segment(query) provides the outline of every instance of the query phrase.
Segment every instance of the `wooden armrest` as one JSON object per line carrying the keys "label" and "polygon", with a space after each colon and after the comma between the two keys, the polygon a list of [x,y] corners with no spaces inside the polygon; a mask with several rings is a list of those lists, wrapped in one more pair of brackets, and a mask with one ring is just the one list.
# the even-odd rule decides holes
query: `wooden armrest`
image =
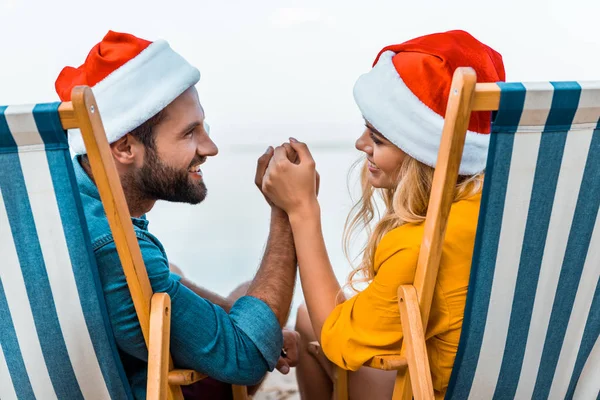
{"label": "wooden armrest", "polygon": [[194,370],[184,369],[174,369],[168,373],[168,383],[171,385],[189,385],[199,381],[205,379],[207,376],[198,372]]}
{"label": "wooden armrest", "polygon": [[371,359],[364,364],[364,366],[388,371],[391,370],[399,370],[407,367],[408,363],[406,357],[398,355],[388,355],[384,356],[376,356]]}
{"label": "wooden armrest", "polygon": [[166,378],[169,368],[170,312],[171,301],[169,295],[165,293],[155,293],[151,299],[150,322],[150,333],[148,349],[148,369],[147,392],[147,399],[153,400],[166,399],[168,390],[168,383]]}
{"label": "wooden armrest", "polygon": [[[387,355],[385,356],[376,356],[371,359],[364,364],[364,366],[384,370],[399,370],[408,366],[407,358],[399,355]],[[309,353],[316,356],[322,353],[322,350],[319,342],[315,341],[308,344],[308,349]]]}
{"label": "wooden armrest", "polygon": [[60,105],[58,109],[62,125],[65,130],[76,128],[79,128],[79,124],[76,113],[75,113],[72,102],[65,102]]}
{"label": "wooden armrest", "polygon": [[248,395],[248,391],[246,386],[234,385],[232,385],[232,390],[233,400],[248,400],[252,398]]}

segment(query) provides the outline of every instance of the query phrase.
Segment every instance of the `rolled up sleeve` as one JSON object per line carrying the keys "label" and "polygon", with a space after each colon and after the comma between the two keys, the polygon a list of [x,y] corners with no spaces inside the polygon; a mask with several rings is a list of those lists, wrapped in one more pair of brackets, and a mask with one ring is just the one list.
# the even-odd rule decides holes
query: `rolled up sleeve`
{"label": "rolled up sleeve", "polygon": [[228,314],[220,307],[201,298],[186,287],[178,283],[172,301],[171,353],[177,367],[195,369],[220,381],[243,385],[256,384],[268,371],[272,371],[280,354],[283,340],[280,327],[274,315],[268,306],[260,300],[250,297],[242,297],[234,305]]}
{"label": "rolled up sleeve", "polygon": [[237,326],[245,332],[259,350],[269,366],[269,371],[273,370],[280,356],[283,345],[283,341],[281,329],[277,318],[269,306],[261,300],[250,296],[243,296],[234,305],[230,311],[229,315],[235,321]]}

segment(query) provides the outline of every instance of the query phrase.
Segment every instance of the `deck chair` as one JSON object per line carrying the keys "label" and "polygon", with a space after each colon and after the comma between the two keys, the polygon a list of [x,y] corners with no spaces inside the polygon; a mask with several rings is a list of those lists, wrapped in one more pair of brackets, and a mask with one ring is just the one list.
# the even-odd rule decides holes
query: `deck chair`
{"label": "deck chair", "polygon": [[[494,111],[494,116],[464,320],[458,351],[446,395],[446,399],[599,399],[600,393],[600,82],[516,83],[476,83],[476,73],[470,68],[459,68],[455,73],[448,104],[414,284],[399,287],[398,294],[404,341],[397,356],[374,357],[365,366],[398,371],[393,399],[433,399],[434,395],[424,335],[428,320],[447,222],[471,111]],[[336,399],[347,399],[347,372],[337,368]],[[313,353],[318,351],[318,345],[312,344]]]}
{"label": "deck chair", "polygon": [[[70,156],[65,129],[81,129],[93,173],[97,184],[146,342],[149,349],[147,399],[183,399],[180,386],[190,384],[204,378],[199,372],[174,368],[169,353],[170,331],[170,297],[162,292],[153,294],[131,222],[128,209],[93,95],[88,86],[73,89],[72,102],[21,106],[0,107],[0,268],[0,399],[55,399],[123,399],[133,397],[120,360],[110,324]],[[233,388],[236,400],[246,398],[246,388],[239,386]]]}

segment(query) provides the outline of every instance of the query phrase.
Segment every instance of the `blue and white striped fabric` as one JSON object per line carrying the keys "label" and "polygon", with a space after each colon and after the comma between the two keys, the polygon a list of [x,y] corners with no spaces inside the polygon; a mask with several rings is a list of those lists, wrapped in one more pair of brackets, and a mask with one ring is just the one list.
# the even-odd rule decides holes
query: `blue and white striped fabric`
{"label": "blue and white striped fabric", "polygon": [[600,168],[600,83],[561,82],[536,84],[501,84],[501,102],[493,125],[463,330],[452,376],[446,397],[450,399],[597,399],[600,388]]}
{"label": "blue and white striped fabric", "polygon": [[0,107],[0,396],[2,400],[17,399],[124,399],[132,397],[118,354],[108,319],[74,174],[65,133],[62,128],[58,114],[59,103],[32,106]]}

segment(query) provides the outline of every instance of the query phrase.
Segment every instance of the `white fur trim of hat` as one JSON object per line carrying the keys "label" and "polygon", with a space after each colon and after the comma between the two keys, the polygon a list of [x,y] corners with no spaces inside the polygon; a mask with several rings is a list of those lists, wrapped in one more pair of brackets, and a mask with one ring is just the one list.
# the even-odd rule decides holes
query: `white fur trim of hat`
{"label": "white fur trim of hat", "polygon": [[[356,102],[365,119],[393,143],[412,157],[432,167],[436,164],[444,122],[444,118],[425,105],[407,86],[399,75],[391,60],[396,54],[392,51],[385,51],[380,57],[376,65],[367,73],[360,76],[355,85],[353,93]],[[459,175],[471,175],[479,173],[485,169],[490,135],[467,131],[462,161],[459,170]]]}
{"label": "white fur trim of hat", "polygon": [[[196,84],[200,79],[200,71],[191,65],[180,55],[173,50],[165,40],[157,40],[150,45],[129,61],[92,87],[92,91],[95,97],[109,143],[114,142],[141,125],[162,110],[186,90]],[[86,151],[80,129],[69,129],[69,142],[72,152],[85,155]]]}

